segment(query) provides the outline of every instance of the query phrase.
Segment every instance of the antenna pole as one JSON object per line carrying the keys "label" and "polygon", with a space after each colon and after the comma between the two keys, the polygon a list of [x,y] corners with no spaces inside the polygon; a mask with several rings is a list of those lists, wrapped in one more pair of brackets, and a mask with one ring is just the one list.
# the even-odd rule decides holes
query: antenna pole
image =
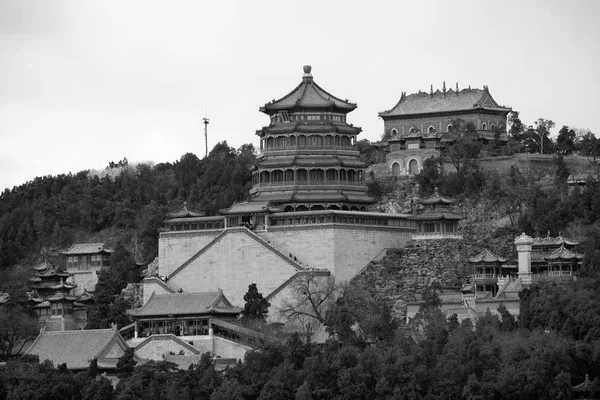
{"label": "antenna pole", "polygon": [[205,111],[205,116],[206,117],[202,118],[204,125],[205,144],[205,157],[209,156],[208,155],[208,149],[207,132],[207,128],[210,120],[208,119],[206,115],[206,109]]}

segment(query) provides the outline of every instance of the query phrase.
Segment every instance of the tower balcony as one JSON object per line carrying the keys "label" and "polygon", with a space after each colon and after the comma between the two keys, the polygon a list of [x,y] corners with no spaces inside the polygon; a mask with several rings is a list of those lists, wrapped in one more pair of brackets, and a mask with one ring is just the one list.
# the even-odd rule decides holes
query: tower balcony
{"label": "tower balcony", "polygon": [[357,157],[360,153],[358,151],[348,147],[334,146],[317,146],[295,147],[289,147],[284,147],[274,148],[268,149],[264,149],[258,152],[258,157],[273,156],[282,156],[305,155],[339,155]]}
{"label": "tower balcony", "polygon": [[249,193],[253,194],[260,191],[282,191],[293,190],[300,187],[304,190],[314,189],[319,190],[344,190],[355,191],[358,189],[362,189],[366,190],[366,184],[363,182],[354,182],[334,180],[313,180],[311,181],[299,181],[277,182],[266,182],[254,184]]}

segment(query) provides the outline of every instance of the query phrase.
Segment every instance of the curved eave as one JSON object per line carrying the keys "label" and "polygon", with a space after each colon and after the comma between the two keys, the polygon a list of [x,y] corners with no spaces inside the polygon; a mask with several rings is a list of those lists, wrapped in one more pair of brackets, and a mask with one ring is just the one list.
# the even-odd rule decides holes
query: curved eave
{"label": "curved eave", "polygon": [[[291,112],[309,110],[335,110],[343,113],[347,113],[355,109],[357,105],[334,96],[319,86],[313,79],[312,75],[303,77],[302,82],[298,85],[289,93],[278,100],[271,101],[258,109],[262,112],[269,115],[282,111],[286,111]],[[296,98],[290,102],[289,98]]]}
{"label": "curved eave", "polygon": [[422,213],[409,218],[410,220],[419,221],[425,221],[446,220],[453,220],[458,221],[464,219],[464,216],[452,213]]}
{"label": "curved eave", "polygon": [[440,197],[435,198],[419,199],[416,201],[420,204],[425,205],[450,205],[456,202],[454,201],[456,200]]}
{"label": "curved eave", "polygon": [[236,308],[226,309],[218,307],[216,308],[211,307],[210,309],[203,310],[199,310],[196,312],[191,313],[189,312],[171,312],[159,314],[157,313],[144,313],[143,309],[133,310],[127,310],[125,314],[138,318],[150,318],[163,319],[167,317],[184,316],[200,316],[221,315],[225,314],[230,315],[236,315],[240,313],[241,309]]}
{"label": "curved eave", "polygon": [[507,259],[499,256],[486,249],[473,257],[469,258],[469,262],[473,264],[492,263],[503,263],[507,261]]}
{"label": "curved eave", "polygon": [[507,114],[512,111],[512,108],[501,108],[483,107],[480,106],[471,108],[463,109],[447,110],[439,111],[432,111],[428,112],[426,111],[415,113],[403,113],[381,112],[377,115],[382,119],[386,120],[386,118],[412,118],[424,116],[440,116],[451,115],[459,113],[471,113],[479,111],[488,111],[498,113],[505,113]]}
{"label": "curved eave", "polygon": [[313,123],[296,121],[295,122],[285,123],[280,123],[270,126],[264,127],[260,130],[256,130],[256,134],[260,136],[268,134],[304,133],[340,133],[354,135],[358,135],[362,130],[362,128],[353,126],[346,124],[338,124],[327,122],[311,122]]}
{"label": "curved eave", "polygon": [[311,104],[296,104],[291,106],[287,105],[267,104],[259,108],[260,111],[270,116],[281,111],[286,111],[290,113],[301,112],[306,111],[310,112],[319,111],[330,111],[346,114],[357,108],[357,105],[353,103],[348,103],[348,106],[344,107],[337,104],[333,101],[328,102]]}

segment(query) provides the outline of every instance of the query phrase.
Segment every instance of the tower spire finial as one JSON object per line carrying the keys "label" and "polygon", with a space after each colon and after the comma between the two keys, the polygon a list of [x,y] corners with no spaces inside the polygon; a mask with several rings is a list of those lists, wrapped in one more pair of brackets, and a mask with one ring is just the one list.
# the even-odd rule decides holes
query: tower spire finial
{"label": "tower spire finial", "polygon": [[443,90],[442,88],[443,93],[446,93],[446,88],[445,81],[443,81]]}
{"label": "tower spire finial", "polygon": [[431,83],[430,88],[430,95],[433,95],[433,86]]}
{"label": "tower spire finial", "polygon": [[309,65],[304,65],[303,68],[304,73],[303,78],[303,80],[308,81],[312,81],[313,78],[311,73],[312,67]]}

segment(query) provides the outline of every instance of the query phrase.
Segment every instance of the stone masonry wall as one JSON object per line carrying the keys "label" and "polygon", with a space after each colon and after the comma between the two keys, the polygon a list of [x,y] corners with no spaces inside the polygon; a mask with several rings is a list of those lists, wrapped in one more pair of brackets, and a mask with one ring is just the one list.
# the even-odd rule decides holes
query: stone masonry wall
{"label": "stone masonry wall", "polygon": [[297,271],[290,264],[244,232],[228,231],[225,235],[177,274],[169,280],[168,284],[175,288],[180,288],[185,292],[213,292],[222,289],[226,296],[235,306],[243,307],[244,303],[243,296],[247,292],[249,284],[256,283],[263,295],[267,295],[276,289]]}
{"label": "stone masonry wall", "polygon": [[457,289],[467,279],[471,272],[468,263],[468,258],[478,253],[482,248],[465,240],[447,239],[443,240],[429,240],[411,241],[407,243],[406,248],[391,251],[381,261],[373,262],[351,282],[363,285],[378,299],[387,303],[392,307],[394,318],[400,321],[404,321],[406,316],[406,304],[420,299],[421,294],[426,286],[435,281],[439,282],[443,287]]}
{"label": "stone masonry wall", "polygon": [[169,232],[161,233],[159,237],[159,275],[163,276],[167,276],[204,247],[220,234],[222,230],[213,230],[209,231],[197,231],[175,232]]}
{"label": "stone masonry wall", "polygon": [[171,352],[177,355],[183,350],[183,355],[189,356],[196,354],[187,348],[172,340],[165,339],[163,340],[154,340],[149,342],[145,345],[136,351],[136,355],[142,358],[153,360],[160,360],[163,355],[167,355]]}
{"label": "stone masonry wall", "polygon": [[264,236],[286,255],[290,253],[306,266],[313,268],[330,270],[335,276],[337,281],[347,281],[353,277],[384,249],[389,248],[402,248],[411,237],[412,231],[383,227],[351,226],[317,225],[313,226],[287,227],[273,228]]}

